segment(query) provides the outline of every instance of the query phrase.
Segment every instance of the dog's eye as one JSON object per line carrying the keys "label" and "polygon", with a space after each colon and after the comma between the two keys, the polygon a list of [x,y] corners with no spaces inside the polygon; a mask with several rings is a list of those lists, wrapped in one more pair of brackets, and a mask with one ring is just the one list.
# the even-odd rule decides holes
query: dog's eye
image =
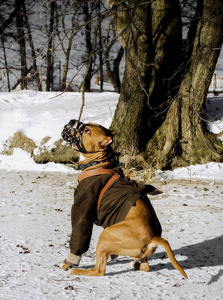
{"label": "dog's eye", "polygon": [[83,131],[88,134],[90,133],[90,129],[88,128],[87,128]]}

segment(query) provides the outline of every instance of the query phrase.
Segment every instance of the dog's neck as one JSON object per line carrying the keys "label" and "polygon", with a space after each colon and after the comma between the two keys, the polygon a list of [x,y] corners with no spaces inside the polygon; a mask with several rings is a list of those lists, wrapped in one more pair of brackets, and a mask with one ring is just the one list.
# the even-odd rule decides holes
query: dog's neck
{"label": "dog's neck", "polygon": [[114,154],[114,153],[111,148],[109,151],[103,151],[95,153],[89,154],[91,153],[80,153],[80,157],[79,164],[78,168],[82,170],[89,170],[99,168],[109,168],[113,167],[117,165],[119,161],[118,158],[118,156]]}

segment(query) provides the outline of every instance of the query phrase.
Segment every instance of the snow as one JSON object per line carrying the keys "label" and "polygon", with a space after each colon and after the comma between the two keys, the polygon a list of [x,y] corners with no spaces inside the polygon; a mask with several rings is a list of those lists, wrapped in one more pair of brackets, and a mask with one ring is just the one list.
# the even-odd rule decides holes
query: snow
{"label": "snow", "polygon": [[36,164],[30,154],[19,148],[14,148],[14,152],[13,155],[9,156],[4,155],[0,155],[0,163],[1,169],[12,170],[21,171],[19,170],[32,171],[37,171],[41,172],[45,171],[50,172],[63,172],[70,173],[74,174],[79,172],[62,164],[58,164],[50,162],[46,164],[40,165],[42,164]]}
{"label": "snow", "polygon": [[[176,257],[188,274],[189,280],[184,279],[178,271],[172,266],[163,249],[159,247],[157,252],[148,260],[152,270],[148,273],[132,270],[130,257],[120,257],[114,262],[108,261],[106,275],[98,278],[69,275],[59,268],[60,263],[66,258],[69,252],[70,212],[73,200],[73,187],[80,172],[60,164],[50,163],[42,165],[35,163],[29,154],[20,149],[14,149],[13,155],[8,156],[1,153],[11,137],[19,130],[35,141],[36,145],[40,145],[43,138],[50,136],[48,143],[49,150],[60,137],[63,127],[70,119],[78,117],[82,99],[79,93],[67,93],[63,94],[29,91],[8,93],[0,93],[0,197],[0,251],[1,255],[0,300],[21,299],[25,300],[36,299],[52,300],[66,299],[85,300],[114,299],[146,299],[169,300],[194,299],[217,300],[223,299],[223,271],[222,267],[223,257],[223,216],[222,212],[223,188],[223,164],[211,162],[207,164],[179,168],[173,171],[157,172],[156,177],[151,184],[162,190],[163,194],[150,197],[163,228],[163,237],[169,241]],[[87,93],[82,122],[96,122],[108,127],[111,122],[119,96],[113,92],[96,93]],[[223,98],[220,96],[207,98],[208,126],[209,130],[213,132],[217,123],[218,133],[222,130]],[[89,251],[83,256],[80,267],[92,267],[95,262],[95,247],[102,228],[95,226]]]}
{"label": "snow", "polygon": [[[207,127],[209,131],[215,134],[218,134],[223,131],[223,121],[222,123],[223,117],[223,98],[221,97],[214,97],[210,95],[207,97],[206,104],[206,111],[208,115],[208,118]],[[223,138],[222,136],[221,139]]]}
{"label": "snow", "polygon": [[[0,152],[3,151],[5,141],[11,137],[17,131],[22,131],[27,137],[32,138],[37,145],[40,145],[43,138],[50,136],[51,138],[48,145],[51,145],[61,137],[60,135],[64,125],[71,119],[78,119],[80,109],[82,102],[82,93],[53,93],[43,92],[39,93],[35,91],[20,91],[22,92],[0,93],[1,110],[0,111]],[[97,121],[102,122],[105,127],[110,125],[112,117],[118,98],[118,94],[109,92],[104,92],[103,94],[97,93],[86,93],[85,97],[86,104],[88,109],[83,111],[82,121],[92,122]],[[102,102],[103,104],[103,111],[102,108]]]}
{"label": "snow", "polygon": [[183,168],[178,168],[172,171],[167,171],[163,172],[159,170],[156,173],[157,178],[162,179],[168,178],[175,179],[187,178],[194,179],[202,179],[206,180],[211,178],[213,180],[222,180],[223,178],[223,164],[221,163],[217,163],[211,162],[206,164],[200,165],[194,165]]}

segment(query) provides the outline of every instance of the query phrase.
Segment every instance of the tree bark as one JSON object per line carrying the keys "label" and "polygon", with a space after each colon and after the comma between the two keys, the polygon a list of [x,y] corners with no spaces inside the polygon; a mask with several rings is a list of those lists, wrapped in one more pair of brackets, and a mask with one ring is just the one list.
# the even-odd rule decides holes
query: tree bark
{"label": "tree bark", "polygon": [[222,145],[213,135],[207,132],[203,119],[204,115],[203,105],[206,97],[209,84],[218,58],[223,39],[223,4],[221,0],[198,0],[195,17],[191,24],[187,39],[189,43],[185,53],[183,46],[181,16],[179,0],[160,0],[152,1],[150,5],[144,1],[129,1],[127,6],[124,1],[107,0],[109,6],[113,11],[113,16],[120,41],[125,49],[126,59],[126,66],[119,101],[111,127],[115,130],[116,136],[114,147],[118,151],[134,160],[136,155],[140,154],[144,161],[157,168],[167,168],[194,163],[201,163],[213,160],[218,161],[222,159]]}
{"label": "tree bark", "polygon": [[127,6],[123,2],[116,7],[116,1],[108,1],[109,6],[117,11],[115,11],[114,19],[118,35],[126,54],[126,64],[124,76],[122,83],[120,98],[115,113],[111,127],[115,130],[116,136],[114,143],[115,149],[123,154],[135,155],[139,153],[139,149],[141,130],[143,127],[143,113],[147,100],[147,95],[146,91],[148,85],[147,81],[149,60],[148,51],[150,41],[149,40],[148,24],[149,14],[148,4],[143,7],[136,7],[131,10],[127,10]]}
{"label": "tree bark", "polygon": [[121,91],[121,84],[119,72],[120,64],[122,58],[124,54],[124,50],[122,46],[121,46],[118,52],[118,54],[116,58],[114,59],[113,64],[113,70],[111,67],[109,59],[109,51],[106,51],[105,56],[106,66],[109,78],[110,79],[115,91],[115,92],[120,93]]}
{"label": "tree bark", "polygon": [[[177,1],[174,0],[170,1],[156,1],[151,4],[141,1],[133,2],[127,6],[123,2],[113,1],[107,1],[111,9],[114,9],[114,20],[121,44],[125,50],[126,60],[126,66],[121,88],[121,93],[119,101],[111,127],[116,131],[116,137],[115,148],[123,154],[134,156],[142,151],[153,134],[162,116],[161,113],[167,105],[169,100],[168,92],[170,84],[169,79],[170,75],[176,67],[176,53],[179,49],[181,45],[181,41],[178,36],[180,24],[180,18],[178,14],[179,7],[175,5]],[[174,40],[175,44],[169,50],[169,45]],[[163,21],[163,14],[165,17]]]}
{"label": "tree bark", "polygon": [[147,145],[147,155],[152,159],[155,166],[159,168],[166,168],[199,163],[204,163],[210,161],[220,161],[222,158],[222,143],[212,134],[207,131],[205,124],[204,103],[218,57],[223,40],[223,13],[223,4],[217,0],[205,0],[202,5],[198,5],[199,20],[198,20],[194,37],[189,61],[182,81],[178,92],[167,114],[165,121]]}

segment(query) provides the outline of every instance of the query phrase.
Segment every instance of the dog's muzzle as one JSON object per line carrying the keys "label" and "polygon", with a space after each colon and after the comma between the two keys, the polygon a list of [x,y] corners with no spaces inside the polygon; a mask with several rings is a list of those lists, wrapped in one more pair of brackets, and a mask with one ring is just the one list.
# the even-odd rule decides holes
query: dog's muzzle
{"label": "dog's muzzle", "polygon": [[84,125],[83,123],[76,120],[70,120],[70,122],[66,125],[65,125],[61,134],[62,138],[66,141],[71,144],[77,142],[77,135],[78,131],[80,134],[83,130],[80,128]]}
{"label": "dog's muzzle", "polygon": [[111,131],[100,125],[92,124],[85,124],[75,119],[73,119],[66,125],[65,125],[63,130],[61,134],[62,138],[70,144],[72,145],[73,144],[77,147],[78,151],[84,153],[96,153],[101,151],[95,151],[90,152],[86,150],[84,146],[82,137],[85,127],[90,126],[94,126],[99,128],[103,130],[107,136],[111,136],[112,137],[113,135]]}

